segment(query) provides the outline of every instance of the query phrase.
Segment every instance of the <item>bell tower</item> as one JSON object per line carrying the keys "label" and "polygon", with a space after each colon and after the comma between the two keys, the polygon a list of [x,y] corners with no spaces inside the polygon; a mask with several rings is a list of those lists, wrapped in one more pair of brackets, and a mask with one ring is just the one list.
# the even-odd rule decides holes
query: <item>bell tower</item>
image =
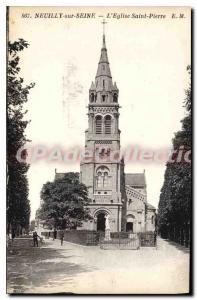
{"label": "bell tower", "polygon": [[[88,128],[85,132],[85,156],[81,159],[80,170],[81,181],[88,187],[89,195],[91,200],[90,207],[90,211],[93,217],[93,221],[84,224],[84,228],[92,230],[100,230],[99,223],[100,225],[101,214],[109,215],[110,227],[111,231],[121,231],[122,208],[121,183],[124,172],[124,164],[120,157],[120,141],[119,118],[119,105],[118,101],[119,93],[116,83],[112,81],[112,77],[107,52],[105,36],[105,32],[103,32],[101,53],[96,75],[95,79],[91,84],[89,91],[88,118]],[[105,22],[102,23],[105,27]]]}

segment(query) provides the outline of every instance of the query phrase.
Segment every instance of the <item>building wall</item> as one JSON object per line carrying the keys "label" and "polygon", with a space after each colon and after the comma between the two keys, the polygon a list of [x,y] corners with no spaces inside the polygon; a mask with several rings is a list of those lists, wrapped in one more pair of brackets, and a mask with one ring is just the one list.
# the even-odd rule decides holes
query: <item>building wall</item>
{"label": "building wall", "polygon": [[146,231],[155,231],[155,219],[156,217],[155,210],[149,210],[148,208],[147,212],[146,223]]}
{"label": "building wall", "polygon": [[100,204],[100,205],[89,205],[90,213],[93,218],[91,221],[85,222],[84,222],[82,227],[78,228],[80,230],[97,230],[97,216],[99,213],[100,212],[104,212],[109,215],[110,231],[112,232],[116,232],[121,231],[121,207],[116,205],[112,206],[113,205],[105,205]]}
{"label": "building wall", "polygon": [[[133,232],[138,232],[145,231],[145,218],[146,220],[145,211],[145,203],[142,201],[131,196],[127,199],[127,205],[126,218],[126,222],[133,222]],[[133,217],[133,221],[132,219]]]}

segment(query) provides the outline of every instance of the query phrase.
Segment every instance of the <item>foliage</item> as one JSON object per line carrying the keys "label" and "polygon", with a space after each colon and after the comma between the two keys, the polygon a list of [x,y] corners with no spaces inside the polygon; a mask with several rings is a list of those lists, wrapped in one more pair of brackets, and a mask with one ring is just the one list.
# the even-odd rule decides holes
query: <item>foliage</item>
{"label": "foliage", "polygon": [[35,220],[31,220],[29,230],[31,231],[35,231]]}
{"label": "foliage", "polygon": [[[161,191],[158,212],[158,229],[163,236],[168,236],[168,233],[173,230],[182,229],[188,230],[190,222],[191,208],[192,191],[191,184],[191,163],[187,163],[183,161],[179,162],[167,163],[166,168],[164,179],[164,183]],[[176,133],[172,141],[174,150],[178,150],[182,145],[186,151],[190,150],[192,145],[191,143],[192,135],[191,96],[191,84],[188,88],[185,92],[186,94],[186,98],[184,102],[184,106],[186,110],[186,115],[182,121],[182,129]],[[187,69],[189,74],[191,70],[189,65]],[[177,158],[177,154],[175,154],[173,158]]]}
{"label": "foliage", "polygon": [[[33,88],[34,84],[23,86],[23,79],[19,77],[20,70],[19,63],[20,61],[18,53],[28,47],[28,43],[22,39],[19,40],[14,42],[8,42],[8,55],[7,78],[7,214],[8,232],[11,226],[15,230],[19,231],[19,228],[28,228],[29,224],[30,208],[30,204],[28,198],[28,194],[29,190],[28,186],[27,173],[29,167],[27,163],[21,163],[17,161],[16,156],[18,149],[23,146],[28,141],[25,135],[25,130],[29,122],[23,118],[27,111],[24,111],[24,104],[28,101],[28,97],[30,89]],[[25,150],[22,154],[24,159],[26,156]]]}
{"label": "foliage", "polygon": [[79,174],[70,172],[71,173],[65,173],[64,177],[60,179],[57,179],[53,182],[48,182],[44,184],[41,193],[42,204],[40,209],[38,213],[39,218],[45,221],[45,224],[58,229],[72,228],[76,228],[77,226],[81,226],[83,221],[91,220],[87,206],[89,203],[88,192],[87,187],[83,184],[79,182]]}

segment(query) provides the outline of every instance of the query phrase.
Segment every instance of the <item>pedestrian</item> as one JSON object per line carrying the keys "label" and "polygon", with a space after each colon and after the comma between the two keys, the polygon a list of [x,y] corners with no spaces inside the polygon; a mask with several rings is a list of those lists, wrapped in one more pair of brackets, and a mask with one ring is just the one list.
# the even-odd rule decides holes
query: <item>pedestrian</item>
{"label": "pedestrian", "polygon": [[40,238],[36,231],[34,231],[33,234],[33,244],[34,248],[36,245],[38,248],[38,236]]}
{"label": "pedestrian", "polygon": [[54,229],[53,235],[53,239],[54,241],[57,237],[57,231],[58,230]]}
{"label": "pedestrian", "polygon": [[11,234],[12,244],[14,241],[15,235],[15,231],[16,230],[12,229]]}
{"label": "pedestrian", "polygon": [[62,229],[60,232],[60,233],[61,247],[63,245],[64,235],[64,231]]}

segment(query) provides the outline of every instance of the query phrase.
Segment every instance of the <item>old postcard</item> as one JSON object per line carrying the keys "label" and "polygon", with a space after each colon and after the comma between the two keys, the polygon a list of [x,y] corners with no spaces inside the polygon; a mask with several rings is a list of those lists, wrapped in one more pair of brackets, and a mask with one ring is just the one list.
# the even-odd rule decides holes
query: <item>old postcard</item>
{"label": "old postcard", "polygon": [[191,217],[192,194],[191,183],[191,135],[192,131],[191,112],[191,9],[186,7],[32,7],[11,6],[7,8],[7,294],[187,294],[192,292],[190,273]]}

